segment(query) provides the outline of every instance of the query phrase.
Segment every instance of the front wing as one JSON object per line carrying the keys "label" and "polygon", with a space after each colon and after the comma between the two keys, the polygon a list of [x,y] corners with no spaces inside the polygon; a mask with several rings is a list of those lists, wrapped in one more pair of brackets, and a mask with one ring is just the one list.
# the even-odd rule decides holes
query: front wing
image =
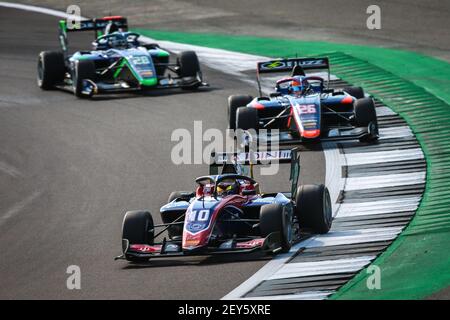
{"label": "front wing", "polygon": [[127,239],[122,239],[122,245],[123,251],[122,255],[116,257],[114,260],[131,258],[148,259],[169,257],[192,256],[199,256],[223,254],[234,254],[251,253],[256,251],[275,252],[279,251],[281,247],[280,237],[279,233],[275,232],[264,238],[257,238],[241,241],[236,241],[232,244],[233,239],[229,240],[230,245],[215,247],[206,247],[193,250],[182,250],[180,241],[164,241],[161,243],[152,245],[144,244],[132,244],[130,245]]}
{"label": "front wing", "polygon": [[114,93],[128,92],[139,91],[145,88],[158,90],[159,89],[191,88],[196,88],[208,86],[208,84],[197,78],[191,78],[187,79],[158,79],[155,85],[151,86],[132,86],[125,82],[109,83],[101,83],[103,82],[96,83],[90,80],[83,80],[83,94],[90,97],[97,94]]}
{"label": "front wing", "polygon": [[304,143],[310,141],[315,141],[319,140],[324,141],[332,141],[355,140],[369,136],[374,136],[378,137],[378,131],[376,126],[370,124],[366,127],[348,127],[336,128],[322,131],[323,133],[318,137],[320,138],[310,139],[299,137],[298,133],[290,131],[280,131],[278,135],[272,135],[269,133],[266,135],[259,135],[257,140],[261,143],[271,144],[276,143],[283,145],[299,143]]}

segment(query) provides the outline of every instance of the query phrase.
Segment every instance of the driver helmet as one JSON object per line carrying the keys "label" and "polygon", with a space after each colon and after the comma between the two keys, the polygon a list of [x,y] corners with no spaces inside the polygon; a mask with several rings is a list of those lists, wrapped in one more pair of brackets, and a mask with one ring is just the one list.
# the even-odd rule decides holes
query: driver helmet
{"label": "driver helmet", "polygon": [[294,76],[290,84],[290,89],[291,93],[296,94],[301,94],[303,93],[305,88],[302,77],[298,76],[295,77]]}
{"label": "driver helmet", "polygon": [[216,191],[219,196],[224,196],[228,195],[237,194],[239,193],[239,184],[236,180],[227,179],[222,181],[217,185]]}
{"label": "driver helmet", "polygon": [[119,49],[126,49],[128,46],[128,44],[126,36],[122,33],[118,32],[115,32],[111,34],[111,36],[108,41],[109,47]]}

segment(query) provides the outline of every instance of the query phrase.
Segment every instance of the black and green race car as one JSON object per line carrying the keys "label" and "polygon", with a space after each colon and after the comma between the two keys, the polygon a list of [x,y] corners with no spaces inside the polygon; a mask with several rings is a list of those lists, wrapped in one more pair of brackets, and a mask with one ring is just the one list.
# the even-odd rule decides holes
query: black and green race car
{"label": "black and green race car", "polygon": [[[77,97],[91,97],[95,94],[134,91],[140,91],[150,89],[177,88],[191,90],[208,85],[203,81],[197,54],[193,51],[185,51],[180,54],[175,61],[171,62],[169,52],[160,48],[157,44],[145,43],[141,40],[138,33],[128,31],[127,19],[120,16],[112,16],[95,19],[82,20],[77,28],[68,28],[66,21],[61,19],[59,26],[59,35],[62,51],[44,51],[39,54],[37,82],[39,87],[45,90],[56,88],[72,91]],[[93,43],[93,50],[79,51],[69,55],[67,33],[74,31],[94,31],[95,39]]]}

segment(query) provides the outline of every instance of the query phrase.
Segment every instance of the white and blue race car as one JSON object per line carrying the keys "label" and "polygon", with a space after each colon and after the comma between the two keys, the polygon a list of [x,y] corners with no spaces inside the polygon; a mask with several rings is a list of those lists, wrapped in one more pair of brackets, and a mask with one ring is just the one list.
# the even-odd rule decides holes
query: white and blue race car
{"label": "white and blue race car", "polygon": [[[120,16],[113,16],[96,19],[83,20],[77,28],[69,29],[65,20],[61,20],[59,26],[60,39],[62,51],[41,51],[38,60],[38,86],[44,90],[58,88],[71,91],[78,97],[91,97],[96,94],[168,88],[196,89],[207,84],[203,82],[199,63],[196,53],[192,51],[182,52],[172,64],[170,60],[170,55],[168,51],[162,49],[156,44],[143,43],[138,33],[128,31],[127,19]],[[69,55],[68,48],[67,33],[75,31],[94,31],[95,39],[93,43],[93,50],[79,51]]]}

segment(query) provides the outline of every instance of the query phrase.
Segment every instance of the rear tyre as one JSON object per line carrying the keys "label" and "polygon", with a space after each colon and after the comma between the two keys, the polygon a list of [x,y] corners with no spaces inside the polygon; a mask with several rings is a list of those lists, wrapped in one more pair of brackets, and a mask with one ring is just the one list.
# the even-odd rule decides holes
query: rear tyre
{"label": "rear tyre", "polygon": [[266,237],[270,234],[276,232],[280,233],[281,246],[282,252],[288,252],[292,245],[292,212],[286,208],[284,210],[283,206],[277,203],[263,205],[260,210],[260,219],[259,226],[262,236]]}
{"label": "rear tyre", "polygon": [[95,82],[96,80],[96,71],[94,62],[90,60],[77,60],[76,63],[73,78],[74,92],[77,97],[82,98],[87,97],[82,93],[83,89],[83,80],[87,79],[91,80]]}
{"label": "rear tyre", "polygon": [[352,86],[354,87],[347,87],[343,89],[346,92],[357,99],[361,99],[365,97],[364,91],[362,87],[356,87]]}
{"label": "rear tyre", "polygon": [[[154,242],[154,225],[152,217],[149,211],[128,211],[125,215],[123,220],[122,229],[122,239],[127,239],[130,245],[133,244],[145,244],[152,245]],[[130,256],[126,256],[126,259],[130,261],[147,261],[147,258],[139,258]]]}
{"label": "rear tyre", "polygon": [[40,53],[38,58],[37,73],[37,83],[40,88],[44,90],[49,90],[59,83],[61,83],[64,81],[65,71],[64,56],[62,52],[55,52],[45,51]]}
{"label": "rear tyre", "polygon": [[235,130],[236,128],[236,116],[237,110],[239,107],[243,107],[245,106],[253,100],[253,97],[249,95],[230,95],[228,99],[228,112],[229,128]]}
{"label": "rear tyre", "polygon": [[298,187],[295,201],[296,205],[296,212],[300,227],[310,229],[313,233],[324,234],[328,232],[331,227],[332,221],[332,208],[330,196],[327,188],[323,184],[319,185],[302,185]]}
{"label": "rear tyre", "polygon": [[357,127],[370,127],[370,133],[366,136],[360,138],[360,141],[365,142],[369,142],[378,140],[378,125],[375,107],[374,103],[372,98],[367,97],[367,98],[360,99],[356,100],[354,106],[355,120]]}
{"label": "rear tyre", "polygon": [[246,130],[253,129],[257,130],[259,126],[259,117],[256,109],[251,107],[240,107],[237,109],[236,118],[236,128]]}

